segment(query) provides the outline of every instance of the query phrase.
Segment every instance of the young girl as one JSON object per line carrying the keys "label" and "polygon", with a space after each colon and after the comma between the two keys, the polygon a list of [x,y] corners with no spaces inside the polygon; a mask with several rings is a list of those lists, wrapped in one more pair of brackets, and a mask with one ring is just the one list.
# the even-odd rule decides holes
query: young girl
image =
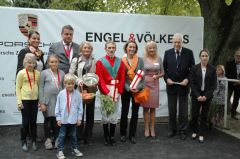
{"label": "young girl", "polygon": [[69,73],[64,76],[64,81],[65,89],[64,89],[58,94],[57,99],[55,111],[56,119],[57,119],[57,123],[60,128],[58,138],[57,140],[58,144],[58,151],[57,155],[58,159],[65,159],[65,156],[63,152],[64,150],[64,143],[66,135],[67,130],[69,134],[71,138],[72,155],[73,154],[78,157],[83,155],[78,149],[78,147],[76,133],[76,128],[78,124],[78,127],[81,123],[82,115],[83,111],[82,104],[82,99],[79,92],[76,90],[74,90],[75,80],[75,78],[73,74]]}
{"label": "young girl", "polygon": [[[61,70],[58,69],[58,65],[59,61],[58,56],[54,54],[48,56],[48,64],[50,68],[45,70],[41,73],[40,83],[39,90],[39,98],[40,108],[43,113],[44,119],[44,131],[46,140],[45,143],[45,148],[48,149],[52,149],[53,145],[51,144],[55,143],[55,141],[58,135],[58,129],[56,121],[55,113],[55,109],[57,97],[58,93],[63,89],[63,81],[65,73]],[[53,133],[53,140],[51,140],[51,130]]]}
{"label": "young girl", "polygon": [[24,69],[18,72],[16,80],[16,94],[17,98],[18,110],[20,110],[22,115],[22,122],[21,133],[22,147],[23,151],[28,151],[28,148],[26,140],[27,133],[30,128],[30,132],[32,139],[32,150],[37,150],[36,143],[36,138],[37,134],[36,129],[36,124],[38,108],[38,89],[40,76],[40,72],[36,70],[35,69],[36,63],[36,59],[35,55],[31,53],[27,53],[23,61]]}
{"label": "young girl", "polygon": [[213,105],[217,107],[213,108],[214,112],[214,117],[213,115],[212,121],[213,125],[218,126],[220,126],[223,120],[224,113],[225,93],[225,82],[227,81],[219,80],[219,78],[227,78],[225,77],[225,73],[224,66],[222,65],[217,65],[216,68],[217,82],[217,86],[214,92],[213,102],[217,105]]}

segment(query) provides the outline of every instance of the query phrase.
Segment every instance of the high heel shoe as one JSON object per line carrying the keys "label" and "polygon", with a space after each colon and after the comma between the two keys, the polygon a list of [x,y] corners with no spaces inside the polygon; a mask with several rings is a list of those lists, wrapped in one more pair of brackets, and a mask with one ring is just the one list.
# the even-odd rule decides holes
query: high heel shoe
{"label": "high heel shoe", "polygon": [[154,138],[156,137],[155,132],[155,130],[151,130],[150,128],[150,136]]}
{"label": "high heel shoe", "polygon": [[199,143],[203,143],[204,141],[204,137],[203,136],[199,136],[199,140],[198,138]]}
{"label": "high heel shoe", "polygon": [[145,128],[145,133],[144,134],[145,138],[149,138],[150,136],[149,130],[150,131],[148,128],[147,131]]}

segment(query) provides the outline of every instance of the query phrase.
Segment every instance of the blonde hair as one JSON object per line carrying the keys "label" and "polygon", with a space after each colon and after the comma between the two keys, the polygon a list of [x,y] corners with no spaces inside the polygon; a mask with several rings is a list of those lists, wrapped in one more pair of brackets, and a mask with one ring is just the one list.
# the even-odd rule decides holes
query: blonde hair
{"label": "blonde hair", "polygon": [[158,56],[159,58],[157,50],[157,45],[155,41],[148,41],[145,46],[144,53],[143,59],[144,58],[145,60],[148,56],[149,58],[148,47],[152,44],[156,47],[156,51],[154,57],[152,58],[156,59]]}
{"label": "blonde hair", "polygon": [[85,41],[81,43],[79,49],[80,49],[80,53],[82,53],[83,46],[86,45],[88,45],[91,49],[91,53],[93,51],[93,47],[91,43],[87,41]]}
{"label": "blonde hair", "polygon": [[36,56],[32,53],[27,53],[24,58],[23,63],[24,68],[26,68],[26,64],[31,61],[32,62],[34,62],[36,67],[37,63],[36,62]]}
{"label": "blonde hair", "polygon": [[225,69],[223,65],[218,65],[217,64],[216,69],[221,69],[223,73],[224,76],[225,74]]}
{"label": "blonde hair", "polygon": [[69,83],[70,82],[75,83],[75,76],[71,73],[67,73],[64,77],[64,84]]}
{"label": "blonde hair", "polygon": [[59,57],[55,54],[50,54],[48,57],[47,62],[49,62],[51,58],[54,58],[58,60],[59,63]]}

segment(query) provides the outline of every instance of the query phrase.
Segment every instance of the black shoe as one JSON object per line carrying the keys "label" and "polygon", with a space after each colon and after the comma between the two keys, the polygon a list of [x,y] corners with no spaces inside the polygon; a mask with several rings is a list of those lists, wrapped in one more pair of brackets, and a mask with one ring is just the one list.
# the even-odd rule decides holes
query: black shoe
{"label": "black shoe", "polygon": [[84,145],[91,146],[92,145],[90,141],[88,140],[84,140]]}
{"label": "black shoe", "polygon": [[116,141],[115,141],[114,137],[111,137],[110,140],[110,145],[115,146],[116,145]]}
{"label": "black shoe", "polygon": [[187,137],[185,133],[180,133],[180,139],[182,140],[186,140]]}
{"label": "black shoe", "polygon": [[126,142],[126,136],[121,136],[120,139],[121,142]]}
{"label": "black shoe", "polygon": [[169,138],[171,138],[175,136],[176,134],[176,132],[172,131],[168,133],[167,136]]}
{"label": "black shoe", "polygon": [[129,139],[132,144],[136,144],[136,139],[133,137],[132,137]]}
{"label": "black shoe", "polygon": [[231,116],[231,118],[235,120],[240,120],[235,116]]}

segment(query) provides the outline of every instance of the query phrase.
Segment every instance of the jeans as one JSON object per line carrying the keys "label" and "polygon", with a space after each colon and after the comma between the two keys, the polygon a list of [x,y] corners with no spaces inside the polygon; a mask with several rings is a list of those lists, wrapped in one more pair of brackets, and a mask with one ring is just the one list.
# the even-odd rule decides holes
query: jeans
{"label": "jeans", "polygon": [[58,151],[63,151],[64,149],[64,142],[66,135],[67,130],[68,130],[71,140],[71,145],[72,149],[74,149],[78,148],[76,133],[76,124],[62,124],[59,131],[58,142]]}

